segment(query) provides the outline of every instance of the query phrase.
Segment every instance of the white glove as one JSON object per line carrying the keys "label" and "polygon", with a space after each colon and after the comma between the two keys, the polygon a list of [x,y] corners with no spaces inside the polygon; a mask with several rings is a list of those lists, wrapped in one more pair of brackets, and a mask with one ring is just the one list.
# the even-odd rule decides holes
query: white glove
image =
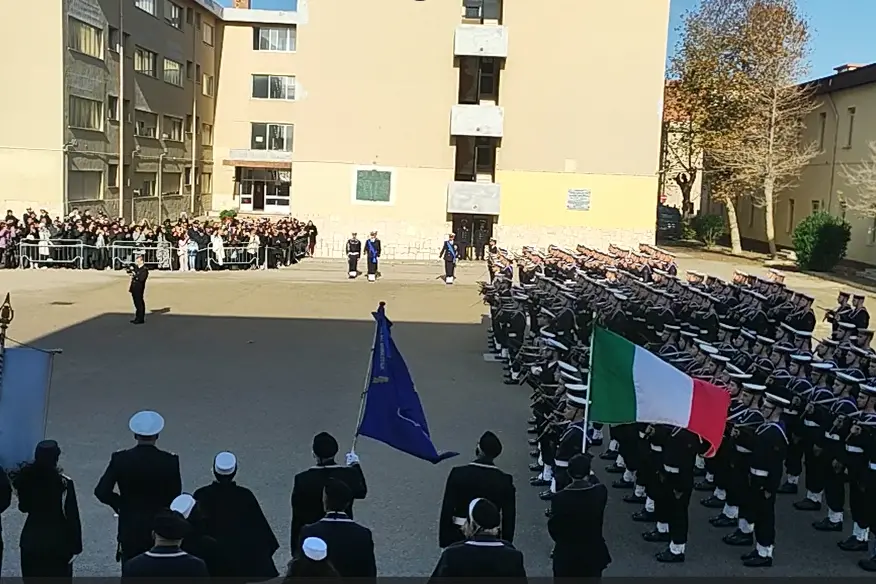
{"label": "white glove", "polygon": [[349,466],[359,464],[359,458],[357,454],[353,452],[346,453],[346,465]]}
{"label": "white glove", "polygon": [[78,554],[76,554],[72,556],[69,561],[68,564],[73,564],[76,559],[78,556]]}

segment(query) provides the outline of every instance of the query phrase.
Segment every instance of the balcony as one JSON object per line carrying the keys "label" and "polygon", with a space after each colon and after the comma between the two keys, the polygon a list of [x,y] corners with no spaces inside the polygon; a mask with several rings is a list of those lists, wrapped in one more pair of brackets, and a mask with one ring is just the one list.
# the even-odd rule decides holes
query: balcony
{"label": "balcony", "polygon": [[227,166],[260,168],[281,169],[288,169],[291,165],[293,158],[293,153],[287,151],[244,149],[230,149],[228,158],[223,160],[223,165]]}
{"label": "balcony", "polygon": [[498,215],[500,211],[501,189],[500,185],[496,183],[455,181],[448,184],[447,205],[447,213]]}
{"label": "balcony", "polygon": [[461,104],[452,106],[451,117],[451,136],[466,136],[502,138],[504,129],[504,108],[493,105]]}
{"label": "balcony", "polygon": [[464,24],[457,26],[454,42],[454,55],[462,57],[468,56],[479,57],[507,58],[508,52],[508,42],[507,27],[498,25],[479,25]]}

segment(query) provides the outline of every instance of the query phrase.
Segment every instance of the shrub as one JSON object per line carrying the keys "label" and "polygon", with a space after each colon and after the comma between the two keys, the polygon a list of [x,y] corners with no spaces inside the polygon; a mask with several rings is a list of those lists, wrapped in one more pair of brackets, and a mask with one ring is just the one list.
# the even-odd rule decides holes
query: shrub
{"label": "shrub", "polygon": [[697,238],[696,230],[693,227],[691,218],[687,217],[682,220],[681,229],[681,240],[693,240]]}
{"label": "shrub", "polygon": [[220,220],[233,219],[238,215],[237,211],[232,209],[228,209],[220,212]]}
{"label": "shrub", "polygon": [[818,212],[812,214],[801,221],[796,227],[793,233],[793,242],[798,265],[801,269],[824,272],[830,271],[845,257],[851,234],[851,226],[842,219],[825,212]]}
{"label": "shrub", "polygon": [[701,214],[695,217],[692,222],[692,226],[698,239],[708,247],[714,246],[717,242],[726,232],[726,224],[723,217],[719,215]]}

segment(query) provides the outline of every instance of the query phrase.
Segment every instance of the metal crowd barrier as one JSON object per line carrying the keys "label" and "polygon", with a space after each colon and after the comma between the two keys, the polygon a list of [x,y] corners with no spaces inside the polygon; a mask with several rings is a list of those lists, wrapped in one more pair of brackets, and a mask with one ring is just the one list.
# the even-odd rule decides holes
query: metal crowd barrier
{"label": "metal crowd barrier", "polygon": [[83,265],[84,251],[85,246],[80,240],[24,240],[19,243],[19,268],[60,266],[73,267],[81,269]]}
{"label": "metal crowd barrier", "polygon": [[208,270],[224,269],[226,266],[233,267],[267,267],[263,256],[269,248],[256,248],[254,251],[246,245],[228,246],[224,245],[220,248],[215,248],[212,243],[208,247],[209,255],[207,266]]}

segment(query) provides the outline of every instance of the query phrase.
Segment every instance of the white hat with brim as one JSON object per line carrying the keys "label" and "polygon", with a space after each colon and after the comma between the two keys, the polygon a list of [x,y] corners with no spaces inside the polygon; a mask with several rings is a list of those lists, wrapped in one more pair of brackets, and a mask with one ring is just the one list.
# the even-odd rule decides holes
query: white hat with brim
{"label": "white hat with brim", "polygon": [[152,411],[141,411],[132,416],[129,422],[129,430],[136,435],[147,437],[157,436],[164,429],[165,422],[162,416],[156,412]]}

